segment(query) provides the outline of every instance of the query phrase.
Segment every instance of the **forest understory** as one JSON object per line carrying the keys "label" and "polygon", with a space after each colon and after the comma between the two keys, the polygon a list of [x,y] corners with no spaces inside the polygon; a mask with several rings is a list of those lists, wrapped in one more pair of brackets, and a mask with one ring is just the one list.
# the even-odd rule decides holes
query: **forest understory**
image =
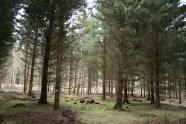
{"label": "forest understory", "polygon": [[[49,92],[48,99],[49,103],[45,105],[39,105],[38,100],[37,91],[36,94],[37,97],[28,97],[25,93],[18,91],[0,91],[0,101],[1,99],[0,108],[0,124],[77,124],[136,124],[186,124],[186,104],[182,106],[178,104],[178,99],[165,100],[170,103],[176,102],[173,104],[162,104],[161,108],[157,109],[154,105],[149,103],[145,98],[135,97],[130,97],[129,100],[131,101],[130,104],[123,104],[123,110],[116,110],[112,109],[114,105],[115,98],[109,98],[109,96],[107,100],[101,100],[101,95],[89,95],[91,96],[83,95],[82,96],[62,94],[60,103],[61,109],[57,111],[53,112],[53,101],[54,97],[52,92]],[[81,100],[85,100],[85,103],[80,103]]]}

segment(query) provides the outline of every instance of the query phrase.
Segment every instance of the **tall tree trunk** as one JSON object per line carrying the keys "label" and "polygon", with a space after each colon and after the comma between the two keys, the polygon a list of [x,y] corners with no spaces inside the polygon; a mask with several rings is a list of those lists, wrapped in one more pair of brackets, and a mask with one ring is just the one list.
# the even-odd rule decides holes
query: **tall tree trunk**
{"label": "tall tree trunk", "polygon": [[148,92],[147,91],[148,95],[147,93],[147,99],[149,102],[150,98],[150,79],[148,76],[147,85],[148,90],[147,88]]}
{"label": "tall tree trunk", "polygon": [[[84,91],[83,91],[85,87],[84,80],[84,73],[82,68],[81,73],[81,85],[80,86],[81,90],[81,94],[83,94]],[[89,81],[88,83],[88,89],[87,93],[88,95],[89,87]]]}
{"label": "tall tree trunk", "polygon": [[120,49],[122,56],[123,59],[122,64],[122,68],[123,68],[122,72],[122,76],[123,75],[125,76],[121,78],[124,78],[122,79],[124,84],[123,85],[124,93],[123,100],[123,104],[127,103],[128,104],[129,104],[128,95],[128,78],[126,74],[125,75],[125,71],[123,71],[124,70],[126,69],[126,54],[127,50],[126,49],[126,45],[124,39],[122,38],[123,39],[122,42],[121,51]]}
{"label": "tall tree trunk", "polygon": [[160,60],[159,61],[160,57],[159,53],[160,55],[159,50],[159,42],[158,38],[159,40],[158,36],[158,32],[157,31],[155,35],[156,41],[156,45],[155,60],[155,88],[156,102],[155,102],[157,107],[160,107],[160,98],[159,85],[160,81],[159,76],[159,72]]}
{"label": "tall tree trunk", "polygon": [[48,71],[49,63],[51,48],[51,43],[53,31],[54,20],[55,16],[55,11],[54,13],[55,7],[55,0],[53,0],[52,3],[52,5],[50,15],[49,26],[47,30],[45,35],[46,39],[45,51],[44,56],[43,70],[42,73],[43,71],[42,78],[42,82],[41,93],[39,101],[40,104],[47,104],[47,91],[48,75]]}
{"label": "tall tree trunk", "polygon": [[117,90],[117,96],[116,103],[114,107],[114,109],[122,109],[122,98],[123,94],[122,91],[123,87],[122,89],[123,81],[121,78],[119,81],[118,79]]}
{"label": "tall tree trunk", "polygon": [[60,99],[61,87],[62,69],[62,65],[63,51],[64,41],[63,43],[64,36],[64,32],[63,34],[64,29],[63,14],[63,8],[61,7],[63,3],[63,2],[59,0],[57,1],[59,6],[58,5],[59,9],[58,17],[59,31],[58,38],[57,43],[58,41],[57,48],[57,56],[56,71],[56,80],[55,91],[54,106],[54,110],[58,110],[60,107]]}
{"label": "tall tree trunk", "polygon": [[181,94],[182,96],[181,91],[182,93],[181,87],[182,89],[181,84],[181,80],[180,82],[176,81],[178,83],[178,87],[179,97],[179,104],[182,104],[182,99]]}
{"label": "tall tree trunk", "polygon": [[146,96],[146,83],[145,85],[146,81],[146,78],[144,78],[143,81],[143,88],[144,94],[143,92],[144,96],[145,98]]}
{"label": "tall tree trunk", "polygon": [[102,96],[102,100],[106,100],[106,39],[104,39],[103,44],[103,55],[102,59],[103,63],[102,67],[103,71],[103,86],[102,89],[103,87]]}
{"label": "tall tree trunk", "polygon": [[49,74],[48,77],[48,93],[50,90],[51,83],[50,82],[51,74]]}
{"label": "tall tree trunk", "polygon": [[108,84],[109,86],[108,87],[109,91],[108,91],[110,95],[111,91],[111,80],[109,80]]}
{"label": "tall tree trunk", "polygon": [[119,60],[119,64],[118,68],[119,66],[118,75],[118,79],[117,90],[117,94],[116,103],[114,107],[114,109],[122,109],[122,102],[123,98],[122,100],[123,95],[122,91],[123,87],[123,73],[124,59],[124,41],[122,40],[123,41],[119,44],[119,48],[121,55],[120,53]]}
{"label": "tall tree trunk", "polygon": [[135,83],[134,78],[131,82],[131,96],[134,96],[134,87]]}
{"label": "tall tree trunk", "polygon": [[141,95],[139,96],[143,97],[143,89],[142,78],[140,81],[140,93]]}
{"label": "tall tree trunk", "polygon": [[185,96],[186,94],[186,67],[184,65],[183,70],[183,75],[185,87]]}
{"label": "tall tree trunk", "polygon": [[124,86],[123,84],[124,91],[123,100],[123,104],[127,103],[128,105],[129,103],[128,99],[128,95],[127,88],[128,90],[127,86],[128,82],[127,83],[127,78],[125,78],[124,81]]}
{"label": "tall tree trunk", "polygon": [[151,94],[151,102],[149,103],[154,104],[155,103],[154,96],[154,86],[153,77],[153,73],[151,69],[150,76],[150,80]]}
{"label": "tall tree trunk", "polygon": [[24,87],[23,88],[24,92],[27,92],[27,85],[28,81],[27,83],[28,79],[26,78],[28,78],[27,74],[27,70],[28,56],[28,43],[26,43],[26,47],[25,48],[26,52],[25,55],[26,53],[25,58],[24,72]]}
{"label": "tall tree trunk", "polygon": [[87,95],[90,95],[91,93],[91,75],[90,68],[88,68],[88,86]]}
{"label": "tall tree trunk", "polygon": [[[168,97],[171,98],[172,97],[171,94],[171,83],[168,78],[167,82],[168,80]],[[168,76],[169,78],[169,75]]]}
{"label": "tall tree trunk", "polygon": [[72,80],[72,75],[73,61],[73,54],[71,49],[70,54],[70,71],[69,84],[69,89],[68,94],[71,94],[71,90]]}
{"label": "tall tree trunk", "polygon": [[99,92],[99,75],[97,70],[96,75],[96,94],[100,93]]}
{"label": "tall tree trunk", "polygon": [[77,72],[78,68],[77,70],[78,66],[77,61],[76,59],[75,66],[75,70],[74,79],[75,77],[74,82],[74,92],[73,90],[74,94],[76,94],[77,84]]}
{"label": "tall tree trunk", "polygon": [[178,98],[178,90],[177,85],[177,81],[175,81],[175,96],[177,100]]}
{"label": "tall tree trunk", "polygon": [[[54,108],[54,110],[58,110],[59,108],[60,97],[61,87],[61,73],[62,59],[62,44],[60,43],[58,44],[57,53],[57,57],[56,72],[56,78],[55,93]],[[59,39],[63,37],[59,36],[58,42],[62,41],[60,40],[62,39]],[[61,30],[63,30],[62,28]]]}
{"label": "tall tree trunk", "polygon": [[113,95],[113,80],[111,80],[111,89],[110,96],[112,99]]}
{"label": "tall tree trunk", "polygon": [[77,94],[79,97],[80,92],[79,94],[80,90],[80,84],[78,82],[77,90]]}
{"label": "tall tree trunk", "polygon": [[32,54],[33,54],[32,57],[31,73],[30,77],[29,90],[28,95],[31,96],[33,95],[33,89],[32,91],[33,86],[34,76],[34,71],[36,59],[36,55],[38,40],[38,29],[36,29],[35,34],[36,32],[35,36],[34,45],[33,43],[34,46]]}

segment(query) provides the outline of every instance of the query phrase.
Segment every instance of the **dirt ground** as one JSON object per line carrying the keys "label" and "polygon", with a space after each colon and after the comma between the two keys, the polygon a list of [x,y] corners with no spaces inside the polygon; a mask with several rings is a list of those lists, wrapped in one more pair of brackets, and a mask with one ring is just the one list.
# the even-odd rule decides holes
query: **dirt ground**
{"label": "dirt ground", "polygon": [[[54,95],[50,92],[48,98],[49,104],[45,105],[38,105],[37,102],[39,94],[36,91],[35,95],[38,97],[32,98],[21,92],[10,91],[12,92],[0,92],[0,124],[72,124],[76,123],[83,124],[186,124],[186,107],[177,105],[162,104],[162,107],[159,109],[155,108],[155,106],[151,104],[145,99],[139,98],[131,98],[129,99],[131,103],[127,105],[123,105],[124,111],[118,111],[112,109],[115,103],[115,98],[107,97],[107,100],[105,101],[100,100],[101,96],[99,95],[94,95],[90,96],[84,95],[79,96],[73,95],[62,94],[60,103],[61,107],[61,110],[56,112],[53,111],[53,99]],[[94,100],[94,103],[89,104],[81,103],[80,102],[83,98],[85,101],[90,100]],[[135,102],[134,99],[138,99]]]}
{"label": "dirt ground", "polygon": [[37,103],[37,99],[35,98],[29,97],[25,94],[20,92],[0,92],[0,124],[74,124],[78,122],[79,122],[77,115],[77,113],[71,109],[71,107],[67,105],[63,105],[62,109],[58,111],[53,111],[53,105],[50,103],[46,105],[38,105]]}

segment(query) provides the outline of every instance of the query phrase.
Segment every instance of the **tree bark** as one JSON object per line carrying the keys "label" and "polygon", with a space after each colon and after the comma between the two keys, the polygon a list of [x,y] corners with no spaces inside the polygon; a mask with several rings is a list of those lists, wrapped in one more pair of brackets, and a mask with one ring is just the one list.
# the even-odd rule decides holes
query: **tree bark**
{"label": "tree bark", "polygon": [[144,96],[145,98],[146,96],[146,83],[145,85],[146,81],[146,78],[144,78],[143,81],[143,88],[144,94],[143,92]]}
{"label": "tree bark", "polygon": [[142,98],[143,96],[143,89],[142,78],[140,81],[140,90],[141,94],[140,92]]}
{"label": "tree bark", "polygon": [[31,73],[30,77],[29,90],[28,95],[31,96],[33,95],[33,89],[32,91],[33,86],[34,76],[34,71],[36,59],[37,46],[38,42],[38,29],[36,29],[35,34],[36,32],[35,36],[34,45],[33,43],[34,46],[32,54],[33,54],[32,57]]}
{"label": "tree bark", "polygon": [[181,86],[181,81],[176,83],[178,83],[179,98],[179,103],[182,104],[182,99],[181,94],[182,96],[181,91],[182,93]]}
{"label": "tree bark", "polygon": [[123,104],[127,103],[128,105],[129,103],[128,98],[128,94],[127,89],[128,91],[127,85],[128,81],[127,83],[127,78],[125,78],[124,81],[124,87],[123,85],[124,89],[124,93],[123,100]]}
{"label": "tree bark", "polygon": [[151,94],[151,102],[149,103],[154,104],[155,103],[154,96],[154,87],[153,76],[153,72],[151,70],[150,75],[150,80]]}
{"label": "tree bark", "polygon": [[77,70],[78,66],[77,61],[76,59],[75,66],[75,70],[74,79],[75,77],[74,82],[74,92],[73,90],[74,94],[76,94],[77,84],[77,72],[78,68]]}
{"label": "tree bark", "polygon": [[[57,53],[57,57],[56,72],[56,78],[55,93],[54,108],[54,110],[58,110],[59,108],[60,97],[61,87],[61,73],[62,59],[62,47],[61,43],[58,44]],[[59,37],[58,42],[60,42],[62,37]],[[63,30],[62,28],[61,30]]]}
{"label": "tree bark", "polygon": [[147,88],[148,91],[147,98],[148,102],[150,99],[150,80],[148,76],[147,85],[148,90]]}
{"label": "tree bark", "polygon": [[54,110],[58,110],[60,107],[60,100],[61,86],[61,82],[62,74],[61,76],[62,70],[62,62],[63,54],[64,40],[63,42],[64,38],[64,28],[63,15],[64,17],[63,12],[63,8],[61,7],[63,3],[61,2],[63,1],[58,1],[59,7],[58,5],[59,9],[59,14],[58,12],[59,16],[58,14],[59,31],[57,43],[58,43],[57,46],[57,56],[56,71],[56,80],[55,91],[54,106]]}
{"label": "tree bark", "polygon": [[91,93],[91,72],[89,67],[88,70],[88,84],[87,95],[90,95]]}
{"label": "tree bark", "polygon": [[183,70],[183,75],[185,87],[185,95],[186,93],[186,67],[184,65]]}
{"label": "tree bark", "polygon": [[110,96],[112,99],[113,95],[113,80],[111,80],[111,89]]}
{"label": "tree bark", "polygon": [[122,98],[123,94],[122,91],[123,87],[122,89],[123,81],[121,78],[119,81],[118,79],[117,90],[117,96],[116,103],[114,107],[114,109],[122,109]]}
{"label": "tree bark", "polygon": [[114,107],[114,109],[122,109],[122,102],[123,98],[122,100],[123,95],[122,91],[123,87],[123,73],[124,59],[124,52],[123,54],[124,50],[124,42],[122,39],[122,41],[119,45],[120,54],[119,59],[119,64],[118,68],[119,66],[118,75],[118,79],[117,90],[117,94],[116,103]]}
{"label": "tree bark", "polygon": [[159,45],[158,34],[157,31],[155,35],[156,41],[156,45],[155,60],[155,88],[156,102],[155,103],[157,107],[160,107],[160,98],[159,85],[160,81],[159,76],[159,70],[160,62],[159,49]]}
{"label": "tree bark", "polygon": [[25,51],[26,49],[25,53],[26,51],[25,55],[26,53],[25,58],[24,72],[24,85],[23,89],[26,94],[27,91],[27,85],[28,81],[27,83],[28,79],[27,80],[28,76],[27,78],[28,73],[27,75],[27,70],[28,56],[28,43],[26,43]]}
{"label": "tree bark", "polygon": [[47,91],[48,75],[48,71],[49,63],[51,48],[51,43],[53,31],[54,20],[55,16],[55,11],[54,13],[55,7],[55,1],[56,0],[52,1],[52,5],[51,9],[49,22],[49,26],[47,30],[45,35],[46,39],[45,51],[44,56],[44,62],[43,67],[42,82],[41,93],[39,101],[40,104],[47,104]]}
{"label": "tree bark", "polygon": [[71,94],[71,90],[72,80],[72,74],[73,60],[73,54],[71,49],[70,54],[70,71],[69,84],[69,89],[68,94]]}
{"label": "tree bark", "polygon": [[178,90],[177,85],[177,81],[175,81],[175,98],[178,99]]}
{"label": "tree bark", "polygon": [[102,94],[102,100],[106,100],[106,39],[104,39],[103,44],[103,55],[102,59],[103,63],[102,67],[103,71],[103,86],[102,89],[103,87],[102,91],[103,89]]}
{"label": "tree bark", "polygon": [[131,96],[134,96],[134,87],[135,83],[134,78],[131,82]]}

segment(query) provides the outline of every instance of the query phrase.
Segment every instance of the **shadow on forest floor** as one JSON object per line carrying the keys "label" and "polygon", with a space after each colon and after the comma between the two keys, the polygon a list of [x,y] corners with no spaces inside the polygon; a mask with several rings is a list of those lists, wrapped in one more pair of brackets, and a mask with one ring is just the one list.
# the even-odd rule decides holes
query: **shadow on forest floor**
{"label": "shadow on forest floor", "polygon": [[53,112],[53,105],[50,103],[46,105],[38,105],[37,103],[37,99],[30,97],[29,98],[26,94],[19,92],[0,92],[0,124],[74,124],[78,122],[79,121],[77,115],[77,113],[71,109],[72,108],[67,105],[63,105],[61,110]]}
{"label": "shadow on forest floor", "polygon": [[[115,103],[115,99],[108,98],[108,100],[104,101],[100,100],[101,96],[97,95],[88,96],[84,95],[80,96],[70,95],[66,95],[62,94],[60,104],[61,102],[61,110],[57,112],[53,112],[53,97],[54,96],[50,95],[48,100],[50,104],[44,105],[37,105],[37,99],[29,97],[25,94],[20,92],[0,92],[0,120],[0,124],[42,124],[56,124],[61,123],[66,124],[72,124],[77,122],[83,124],[186,124],[185,122],[186,112],[186,107],[174,106],[166,104],[162,104],[161,109],[157,109],[153,104],[149,104],[145,99],[140,98],[141,102],[139,102],[139,98],[135,98],[138,101],[134,101],[134,98],[130,98],[131,104],[123,105],[124,111],[118,111],[112,109]],[[94,104],[90,104],[80,103],[83,98],[85,101],[90,100],[94,100]]]}
{"label": "shadow on forest floor", "polygon": [[[115,103],[115,99],[110,99],[108,96],[108,100],[104,101],[100,100],[101,96],[91,95],[93,96],[85,96],[81,97],[70,95],[72,96],[66,95],[68,96],[63,97],[62,103],[65,104],[71,105],[80,115],[82,124],[186,124],[185,121],[186,113],[186,107],[178,106],[174,106],[167,104],[162,104],[160,109],[157,109],[154,104],[150,104],[148,103],[150,102],[145,99],[139,98],[135,98],[136,99],[138,100],[134,101],[133,98],[128,99],[130,100],[131,104],[129,104],[123,105],[124,111],[119,111],[111,109],[113,108]],[[94,99],[98,104],[86,104],[82,105],[79,101],[78,103],[79,99]]]}

